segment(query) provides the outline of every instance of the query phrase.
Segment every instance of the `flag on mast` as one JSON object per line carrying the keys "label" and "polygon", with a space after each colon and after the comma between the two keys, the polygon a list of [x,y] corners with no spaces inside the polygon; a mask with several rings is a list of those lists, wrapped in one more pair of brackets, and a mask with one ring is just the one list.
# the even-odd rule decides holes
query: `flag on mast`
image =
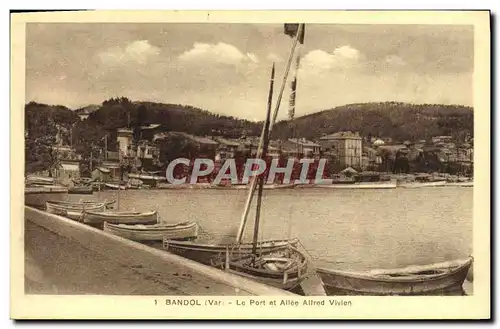
{"label": "flag on mast", "polygon": [[299,40],[300,44],[303,44],[304,43],[305,33],[305,24],[291,24],[285,23],[284,26],[284,32],[287,36],[288,35],[293,38],[294,37],[296,37],[299,30],[299,26],[302,25],[300,32]]}
{"label": "flag on mast", "polygon": [[293,79],[291,82],[291,92],[289,102],[289,109],[288,116],[290,120],[293,120],[295,115],[296,100],[297,80],[298,72],[300,65],[300,52],[297,56],[296,61],[296,65]]}

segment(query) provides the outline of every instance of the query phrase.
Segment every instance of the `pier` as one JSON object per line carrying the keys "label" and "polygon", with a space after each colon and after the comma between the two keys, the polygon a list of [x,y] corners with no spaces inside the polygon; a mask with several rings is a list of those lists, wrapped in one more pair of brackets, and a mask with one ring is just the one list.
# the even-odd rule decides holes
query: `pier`
{"label": "pier", "polygon": [[89,294],[112,295],[230,295],[253,295],[294,296],[294,294],[207,266],[164,251],[152,248],[136,242],[125,239],[63,217],[25,206],[25,293],[30,294]]}

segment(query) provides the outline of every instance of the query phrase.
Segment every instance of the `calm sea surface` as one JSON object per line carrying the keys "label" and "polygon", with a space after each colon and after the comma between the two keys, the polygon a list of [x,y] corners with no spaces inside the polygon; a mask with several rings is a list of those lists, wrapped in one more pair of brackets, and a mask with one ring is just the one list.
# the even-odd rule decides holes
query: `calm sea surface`
{"label": "calm sea surface", "polygon": [[[318,265],[342,269],[361,270],[375,268],[388,268],[444,261],[468,256],[472,252],[473,188],[437,187],[433,188],[377,190],[342,190],[300,189],[264,191],[261,221],[261,238],[266,239],[278,239],[297,237]],[[198,221],[202,229],[214,240],[221,242],[235,241],[229,237],[236,234],[245,202],[247,190],[128,190],[120,192],[120,210],[145,210],[156,209],[164,222]],[[104,191],[93,195],[92,199],[117,199],[117,191]],[[255,204],[251,210],[244,240],[251,241]],[[73,200],[83,199],[78,195],[70,195]]]}

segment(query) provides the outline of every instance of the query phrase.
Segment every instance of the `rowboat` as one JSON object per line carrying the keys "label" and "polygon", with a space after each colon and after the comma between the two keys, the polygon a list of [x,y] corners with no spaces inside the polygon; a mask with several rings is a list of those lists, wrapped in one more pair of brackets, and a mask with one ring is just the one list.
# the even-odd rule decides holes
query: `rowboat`
{"label": "rowboat", "polygon": [[90,206],[99,204],[104,203],[106,207],[109,207],[116,203],[116,200],[106,201],[108,200],[100,201],[95,201],[85,200],[77,202],[75,201],[50,200],[48,200],[50,201],[46,201],[51,204],[51,205],[65,207],[79,208],[83,209],[84,206],[86,209],[90,209],[88,207]]}
{"label": "rowboat", "polygon": [[88,185],[90,186],[75,186],[68,189],[68,194],[93,194],[93,190],[92,186]]}
{"label": "rowboat", "polygon": [[29,176],[25,178],[26,185],[30,185],[34,184],[35,185],[54,185],[55,183],[55,179],[51,177],[35,176]]}
{"label": "rowboat", "polygon": [[[213,189],[232,190],[247,190],[251,187],[250,186],[246,184],[236,184],[232,185],[213,185],[209,188]],[[264,184],[263,189],[265,190],[286,189],[290,189],[295,188],[296,184]]]}
{"label": "rowboat", "polygon": [[238,259],[233,254],[231,259],[220,263],[215,266],[219,266],[226,271],[235,274],[252,279],[256,279],[261,282],[281,289],[290,290],[299,285],[303,278],[303,275],[307,273],[309,261],[304,255],[295,248],[290,247],[280,251],[269,253],[257,258],[253,255],[249,255]]}
{"label": "rowboat", "polygon": [[413,188],[432,187],[441,187],[447,185],[447,184],[446,180],[439,180],[439,181],[419,182],[402,183],[398,185],[398,187],[407,188]]}
{"label": "rowboat", "polygon": [[460,187],[473,187],[474,185],[473,181],[469,181],[467,182],[448,182],[444,185],[447,186],[453,187],[451,186]]}
{"label": "rowboat", "polygon": [[[230,250],[233,255],[238,258],[251,255],[252,253],[252,243],[243,243],[238,245],[232,244],[216,244],[202,243],[194,241],[176,241],[165,238],[163,240],[163,248],[167,251],[204,264],[214,266],[220,263],[224,256],[226,250]],[[270,240],[258,242],[257,247],[258,252],[262,254],[268,254],[286,249],[289,245],[293,247],[297,247],[298,241],[296,238],[291,240]]]}
{"label": "rowboat", "polygon": [[332,296],[337,295],[371,295],[375,296],[392,295],[440,295],[454,293],[463,293],[462,286],[469,270],[474,258],[470,257],[468,259],[445,262],[421,266],[410,266],[405,268],[385,270],[374,270],[367,272],[351,272],[320,268],[316,269],[322,281],[327,294]]}
{"label": "rowboat", "polygon": [[127,189],[125,185],[121,185],[112,183],[105,183],[104,186],[110,189],[112,189],[119,190],[117,189],[123,190]]}
{"label": "rowboat", "polygon": [[396,183],[390,182],[382,182],[378,183],[356,183],[338,184],[340,183],[332,184],[317,184],[313,186],[320,188],[335,189],[392,189],[397,187]]}
{"label": "rowboat", "polygon": [[150,225],[146,225],[138,224],[134,225],[120,224],[115,224],[104,222],[104,231],[125,238],[136,241],[161,241],[165,238],[172,239],[189,239],[196,238],[198,234],[198,226],[196,222],[188,222],[190,221],[173,224],[161,223]]}
{"label": "rowboat", "polygon": [[113,224],[154,224],[158,222],[158,215],[157,211],[140,212],[128,211],[105,211],[101,212],[89,211],[85,210],[83,217],[83,222],[89,224],[102,224],[106,222]]}
{"label": "rowboat", "polygon": [[67,217],[71,219],[80,220],[83,214],[86,210],[97,212],[106,210],[106,203],[93,203],[87,202],[76,204],[64,203],[56,201],[46,201],[46,208],[47,212]]}

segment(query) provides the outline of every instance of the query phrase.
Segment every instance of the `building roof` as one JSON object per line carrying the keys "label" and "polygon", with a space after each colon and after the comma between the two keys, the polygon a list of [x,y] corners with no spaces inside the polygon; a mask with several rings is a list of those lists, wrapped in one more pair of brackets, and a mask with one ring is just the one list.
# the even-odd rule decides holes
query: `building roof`
{"label": "building roof", "polygon": [[296,139],[298,138],[292,138],[287,140],[293,143],[296,143],[303,146],[316,147],[320,147],[320,145],[313,142],[305,139],[306,138],[302,138]]}
{"label": "building roof", "polygon": [[73,163],[63,162],[60,164],[63,170],[64,169],[66,171],[80,171],[79,164],[77,163]]}
{"label": "building roof", "polygon": [[182,132],[176,132],[175,134],[181,135],[194,141],[200,144],[211,145],[217,145],[219,144],[215,141],[209,138],[193,135]]}
{"label": "building roof", "polygon": [[229,146],[232,146],[236,147],[240,146],[240,143],[236,142],[237,141],[233,141],[220,137],[215,137],[215,140],[221,144]]}
{"label": "building roof", "polygon": [[345,131],[341,131],[332,134],[321,137],[320,140],[340,139],[357,139],[361,140],[361,138],[357,132]]}
{"label": "building roof", "polygon": [[103,173],[110,173],[110,170],[107,168],[102,167],[99,167],[95,169],[98,170]]}
{"label": "building roof", "polygon": [[395,152],[403,150],[408,150],[407,146],[405,145],[381,145],[383,146],[379,146],[378,149],[383,150],[392,151],[390,152]]}

